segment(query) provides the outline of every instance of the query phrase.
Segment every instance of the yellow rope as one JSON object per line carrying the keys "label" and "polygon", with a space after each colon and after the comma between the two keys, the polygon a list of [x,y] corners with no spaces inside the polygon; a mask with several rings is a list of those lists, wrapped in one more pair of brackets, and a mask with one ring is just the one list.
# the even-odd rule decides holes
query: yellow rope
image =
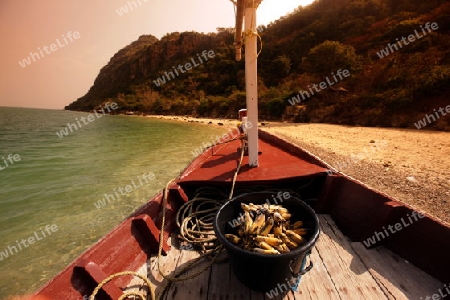
{"label": "yellow rope", "polygon": [[236,179],[237,181],[237,176],[238,174],[242,163],[245,150],[245,142],[243,139],[241,142],[241,154],[239,162],[237,168],[233,177],[231,191],[230,190],[229,200],[232,199],[234,191],[235,185]]}
{"label": "yellow rope", "polygon": [[[142,279],[146,284],[147,285],[150,292],[151,298],[153,300],[155,300],[155,296],[154,291],[150,282],[149,279],[140,274],[136,272],[130,271],[124,271],[112,275],[103,280],[94,290],[90,297],[90,300],[94,300],[96,295],[98,292],[102,287],[113,279],[120,276],[131,275],[136,276]],[[144,296],[135,292],[129,292],[124,294],[117,300],[122,300],[130,296],[137,296],[141,298],[143,300],[145,300]]]}
{"label": "yellow rope", "polygon": [[[166,281],[163,286],[161,293],[158,295],[158,299],[161,299],[172,282],[185,281],[197,277],[211,267],[213,263],[217,261],[217,259],[221,252],[224,247],[221,245],[215,249],[206,252],[202,255],[195,259],[191,261],[182,268],[177,270],[178,271],[171,276],[167,275],[162,272],[160,264],[160,259],[162,250],[163,232],[165,220],[165,213],[167,204],[168,190],[170,185],[173,181],[172,179],[167,185],[164,192],[162,205],[163,205],[162,219],[161,223],[160,240],[158,250],[157,262],[158,270],[160,274]],[[204,258],[206,258],[214,253],[214,255],[210,262],[203,268],[197,272],[188,276],[178,277],[185,272]]]}
{"label": "yellow rope", "polygon": [[260,42],[260,48],[257,54],[256,55],[258,58],[261,52],[262,52],[263,46],[262,39],[258,32],[257,31],[253,31],[249,29],[249,30],[246,31],[245,34],[246,37],[253,36],[257,36]]}
{"label": "yellow rope", "polygon": [[[188,201],[181,207],[177,213],[176,219],[182,235],[185,240],[194,244],[202,244],[205,251],[202,255],[186,264],[183,268],[179,269],[172,275],[167,275],[162,272],[160,264],[160,259],[162,252],[166,209],[168,201],[168,194],[169,188],[175,179],[171,179],[166,186],[163,192],[162,207],[162,217],[158,248],[157,265],[159,273],[166,281],[162,286],[161,292],[156,299],[155,294],[149,279],[133,271],[126,271],[117,273],[110,276],[101,282],[94,290],[89,300],[94,300],[95,296],[102,287],[116,277],[126,275],[134,275],[144,280],[148,287],[151,295],[151,300],[161,299],[164,295],[172,282],[185,281],[197,277],[211,267],[213,263],[218,262],[218,258],[223,249],[223,245],[215,245],[217,238],[214,233],[210,234],[207,231],[213,230],[212,225],[215,213],[222,204],[220,201],[202,197],[194,197],[194,199]],[[212,258],[208,264],[196,273],[182,277],[178,277],[204,258],[209,258],[210,255]],[[243,138],[241,140],[241,153],[237,168],[232,181],[232,185],[229,200],[233,195],[236,180],[242,163],[245,150]],[[199,207],[206,204],[213,204],[213,208],[201,210],[194,210],[192,206],[201,200],[202,202]],[[118,300],[122,300],[129,296],[136,296],[144,300],[145,297],[135,292],[128,292],[120,297]],[[195,223],[193,228],[198,230],[191,230],[186,227],[189,222]],[[203,243],[215,243],[211,249]],[[203,214],[202,218],[193,220],[198,214]],[[200,237],[197,235],[214,235],[214,237]],[[190,213],[188,215],[183,215],[185,209]],[[183,221],[179,216],[183,216]]]}
{"label": "yellow rope", "polygon": [[[258,32],[256,31],[248,30],[245,34],[244,32],[244,36],[251,36],[255,35],[258,37],[261,47],[260,45],[260,49],[256,55],[258,58],[262,50],[263,46],[262,39]],[[260,0],[255,2],[255,0],[252,0],[251,5],[248,5],[249,2],[250,4],[250,1],[247,2],[247,7],[255,8],[259,8],[258,7],[262,1]],[[237,42],[237,33],[235,33],[235,40],[234,45],[237,47],[241,48],[243,44],[242,42]],[[234,0],[230,0],[234,5],[235,14],[235,18],[237,17],[236,6],[237,6],[237,2]],[[251,21],[253,24],[253,19]],[[245,0],[241,0],[243,1]]]}
{"label": "yellow rope", "polygon": [[191,245],[196,245],[201,247],[203,251],[212,250],[217,248],[216,237],[213,230],[213,223],[215,214],[219,208],[223,205],[223,201],[220,201],[204,197],[200,197],[196,195],[194,198],[188,201],[177,211],[176,222],[180,230],[180,238]]}
{"label": "yellow rope", "polygon": [[[194,278],[202,273],[212,266],[213,263],[218,261],[217,259],[224,247],[221,245],[213,250],[207,252],[195,259],[191,261],[182,268],[177,270],[177,272],[171,276],[163,274],[160,265],[160,259],[162,252],[163,238],[168,192],[169,186],[175,180],[171,180],[167,185],[163,193],[163,203],[162,201],[163,209],[159,243],[157,260],[157,264],[159,272],[166,281],[163,285],[161,293],[155,299],[155,293],[148,278],[145,277],[133,271],[126,271],[117,273],[110,276],[101,282],[95,289],[90,297],[90,300],[94,300],[95,296],[102,287],[116,277],[126,275],[132,275],[137,276],[144,280],[149,288],[152,300],[161,299],[164,295],[171,282],[184,281]],[[210,262],[206,266],[196,273],[183,277],[178,277],[204,258],[207,258],[214,253],[214,255]],[[118,300],[122,300],[129,296],[137,296],[144,300],[146,299],[140,294],[133,292],[128,292],[120,297]]]}
{"label": "yellow rope", "polygon": [[[206,242],[216,242],[217,238],[214,233],[214,237],[199,237],[196,235],[210,235],[206,232],[213,229],[212,224],[215,213],[222,204],[220,201],[201,197],[194,197],[194,199],[188,201],[180,207],[179,211],[177,212],[176,221],[180,229],[180,233],[184,240],[194,244],[202,244],[203,249],[209,248],[203,244]],[[163,208],[160,237],[157,262],[158,268],[160,275],[168,281],[163,287],[162,291],[158,298],[162,297],[170,284],[172,282],[188,280],[196,277],[211,267],[214,262],[218,262],[218,257],[223,249],[223,245],[217,246],[213,245],[211,250],[205,252],[205,253],[189,263],[183,268],[178,270],[176,274],[170,276],[163,274],[160,265],[160,258],[162,250],[162,246],[163,232],[165,220],[165,212],[167,204],[168,189],[173,180],[167,184],[163,197]],[[178,277],[192,266],[198,262],[203,258],[208,256],[215,253],[209,264],[196,273],[183,277]],[[242,138],[241,143],[241,156],[235,173],[232,182],[231,192],[228,199],[232,199],[236,180],[242,163],[245,150],[244,141]],[[197,201],[203,201],[201,205],[206,204],[214,204],[213,208],[202,210],[197,209],[195,212],[192,208]],[[203,213],[204,220],[200,220],[196,219],[193,229],[189,230],[187,226],[195,216]],[[190,212],[187,216],[183,214],[186,211]],[[183,219],[179,217],[183,215]],[[193,230],[197,228],[199,230]]]}

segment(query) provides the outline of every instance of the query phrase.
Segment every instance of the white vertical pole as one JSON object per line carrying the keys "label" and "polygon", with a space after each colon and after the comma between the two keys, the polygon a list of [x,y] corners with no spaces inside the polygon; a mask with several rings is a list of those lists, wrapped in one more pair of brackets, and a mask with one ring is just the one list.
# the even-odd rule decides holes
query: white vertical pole
{"label": "white vertical pole", "polygon": [[248,121],[252,125],[248,130],[249,167],[258,167],[258,106],[257,83],[257,43],[256,28],[256,7],[250,7],[245,8],[245,64],[246,86],[246,101]]}

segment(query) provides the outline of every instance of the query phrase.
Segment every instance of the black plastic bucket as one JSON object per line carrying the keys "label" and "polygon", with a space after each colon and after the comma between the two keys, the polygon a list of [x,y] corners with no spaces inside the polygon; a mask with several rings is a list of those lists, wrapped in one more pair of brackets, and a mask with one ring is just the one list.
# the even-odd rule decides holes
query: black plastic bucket
{"label": "black plastic bucket", "polygon": [[[266,292],[271,290],[302,274],[302,265],[306,256],[314,245],[318,238],[319,234],[319,222],[316,214],[308,205],[299,199],[293,196],[282,198],[277,196],[277,192],[258,192],[254,193],[244,194],[230,200],[219,209],[214,221],[214,229],[217,237],[227,250],[232,268],[237,278],[245,285],[254,290],[262,292]],[[279,254],[260,254],[245,250],[233,244],[226,239],[224,234],[229,233],[236,233],[238,228],[232,226],[233,220],[237,220],[238,216],[242,212],[241,203],[249,203],[260,204],[264,203],[281,205],[289,210],[292,215],[291,222],[299,220],[303,221],[304,227],[310,229],[307,235],[305,236],[306,242],[298,248],[287,253]]]}

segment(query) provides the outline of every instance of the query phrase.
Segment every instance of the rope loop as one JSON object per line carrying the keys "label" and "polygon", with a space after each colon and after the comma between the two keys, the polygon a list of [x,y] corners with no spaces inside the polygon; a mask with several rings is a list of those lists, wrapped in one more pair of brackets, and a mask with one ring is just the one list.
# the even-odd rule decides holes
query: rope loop
{"label": "rope loop", "polygon": [[[189,280],[198,276],[207,270],[215,263],[224,261],[217,259],[222,252],[223,248],[215,235],[213,228],[214,217],[219,208],[228,200],[232,198],[236,181],[242,162],[245,148],[243,138],[236,138],[241,140],[241,153],[237,168],[233,178],[231,190],[228,196],[225,191],[215,188],[202,187],[198,189],[194,197],[181,206],[176,215],[176,222],[180,230],[180,235],[181,239],[194,245],[200,246],[203,251],[202,255],[186,264],[183,268],[173,271],[171,275],[163,273],[160,264],[160,258],[162,254],[163,237],[169,190],[170,186],[174,183],[175,179],[170,180],[163,191],[161,228],[160,232],[157,259],[157,266],[159,273],[165,280],[162,286],[161,293],[158,294],[158,299],[162,299],[170,286],[174,282]],[[133,271],[125,271],[111,275],[100,283],[94,290],[89,300],[94,300],[95,296],[102,287],[116,277],[126,275],[134,275],[144,280],[148,287],[152,298],[152,300],[156,300],[154,291],[149,279]],[[202,268],[193,274],[180,276],[194,266],[200,262],[205,258],[211,260]],[[135,292],[130,292],[121,296],[118,300],[122,300],[130,296],[135,296],[145,300],[143,296]]]}
{"label": "rope loop", "polygon": [[250,37],[254,36],[258,37],[258,39],[260,43],[260,48],[257,54],[256,55],[258,58],[262,51],[263,47],[262,39],[260,35],[256,29],[255,31],[248,29],[245,33],[245,37]]}
{"label": "rope loop", "polygon": [[[150,292],[151,298],[153,300],[155,300],[155,295],[150,282],[149,279],[142,275],[132,271],[122,271],[124,272],[119,272],[112,275],[111,275],[102,281],[94,290],[89,299],[90,300],[95,300],[95,297],[98,292],[104,285],[108,283],[115,278],[120,276],[131,275],[138,277],[144,281],[148,288]],[[121,300],[125,299],[130,296],[134,296],[138,297],[143,300],[147,300],[145,299],[147,298],[138,293],[134,292],[129,292],[124,294],[117,300]]]}

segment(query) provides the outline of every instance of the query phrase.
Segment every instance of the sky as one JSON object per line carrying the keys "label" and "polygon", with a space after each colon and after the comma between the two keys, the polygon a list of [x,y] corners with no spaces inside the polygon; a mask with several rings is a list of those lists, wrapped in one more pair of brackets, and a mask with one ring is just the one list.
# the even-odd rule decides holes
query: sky
{"label": "sky", "polygon": [[[80,0],[76,1],[66,0],[0,0],[0,106],[61,109],[87,93],[101,69],[117,51],[134,41],[141,35],[150,34],[160,38],[167,33],[178,31],[215,32],[217,27],[234,27],[234,5],[228,0]],[[257,13],[257,23],[266,25],[293,11],[296,7],[309,5],[314,0],[264,0],[259,7]]]}

